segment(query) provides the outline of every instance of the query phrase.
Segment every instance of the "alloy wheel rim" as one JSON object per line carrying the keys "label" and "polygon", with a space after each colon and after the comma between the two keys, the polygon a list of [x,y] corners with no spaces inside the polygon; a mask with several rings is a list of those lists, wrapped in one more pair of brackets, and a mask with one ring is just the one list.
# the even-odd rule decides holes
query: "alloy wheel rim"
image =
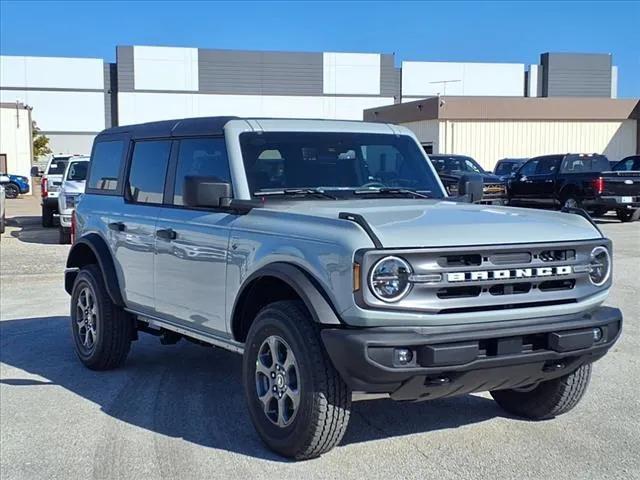
{"label": "alloy wheel rim", "polygon": [[572,198],[565,200],[565,207],[568,208],[577,208],[578,205],[576,200]]}
{"label": "alloy wheel rim", "polygon": [[76,304],[76,328],[79,340],[83,348],[90,352],[94,347],[97,340],[97,328],[98,308],[92,290],[88,287],[84,287],[80,292]]}
{"label": "alloy wheel rim", "polygon": [[292,423],[297,413],[300,402],[299,377],[297,362],[290,346],[281,337],[273,335],[266,338],[262,343],[258,351],[256,362],[255,381],[258,398],[262,405],[265,416],[274,424],[282,428],[286,427]]}

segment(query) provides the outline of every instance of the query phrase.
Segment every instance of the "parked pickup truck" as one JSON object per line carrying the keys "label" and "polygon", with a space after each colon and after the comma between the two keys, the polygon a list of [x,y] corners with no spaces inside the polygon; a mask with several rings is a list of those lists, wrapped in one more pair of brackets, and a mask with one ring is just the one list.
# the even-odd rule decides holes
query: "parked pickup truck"
{"label": "parked pickup truck", "polygon": [[459,197],[449,197],[412,131],[391,124],[337,121],[214,117],[157,122],[107,129],[95,138],[85,190],[72,218],[74,241],[67,260],[64,289],[71,295],[71,339],[80,362],[92,370],[108,370],[124,365],[132,342],[142,332],[159,336],[164,345],[185,339],[204,346],[212,345],[244,355],[242,376],[248,413],[258,434],[272,450],[290,458],[303,459],[319,456],[339,443],[350,421],[352,391],[383,395],[399,401],[423,401],[487,390],[505,411],[529,419],[550,419],[574,408],[587,390],[593,362],[604,356],[619,338],[622,326],[621,310],[603,305],[611,286],[611,243],[587,217],[563,213],[472,204],[483,194],[480,178],[463,176],[458,186]]}
{"label": "parked pickup truck", "polygon": [[584,208],[596,216],[602,215],[610,210],[615,210],[619,219],[624,222],[634,219],[635,210],[640,208],[640,172],[610,171],[610,164],[606,156],[595,154],[563,154],[559,155],[548,155],[531,158],[513,175],[508,184],[508,197],[509,205],[554,208]]}

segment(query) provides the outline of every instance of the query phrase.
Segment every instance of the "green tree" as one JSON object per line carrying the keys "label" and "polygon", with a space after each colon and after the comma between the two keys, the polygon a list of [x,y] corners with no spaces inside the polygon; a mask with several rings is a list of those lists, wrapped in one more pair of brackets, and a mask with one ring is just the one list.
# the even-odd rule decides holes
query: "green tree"
{"label": "green tree", "polygon": [[40,130],[37,126],[36,121],[32,121],[32,128],[33,150],[34,160],[46,155],[52,153],[49,143],[50,139],[45,135],[40,133]]}

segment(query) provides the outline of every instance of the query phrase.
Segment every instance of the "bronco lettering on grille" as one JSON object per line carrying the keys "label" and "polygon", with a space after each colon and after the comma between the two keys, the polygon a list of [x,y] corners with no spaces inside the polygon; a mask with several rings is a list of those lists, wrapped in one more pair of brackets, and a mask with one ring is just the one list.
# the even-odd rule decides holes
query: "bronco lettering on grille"
{"label": "bronco lettering on grille", "polygon": [[501,270],[483,271],[455,272],[446,273],[448,282],[480,281],[483,280],[507,280],[515,278],[550,277],[568,275],[572,273],[573,271],[571,266],[558,266],[554,267],[522,268]]}

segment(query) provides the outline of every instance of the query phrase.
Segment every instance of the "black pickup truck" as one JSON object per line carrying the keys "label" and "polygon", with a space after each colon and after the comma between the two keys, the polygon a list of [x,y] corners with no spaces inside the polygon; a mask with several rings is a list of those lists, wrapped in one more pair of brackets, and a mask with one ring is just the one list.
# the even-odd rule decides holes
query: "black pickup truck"
{"label": "black pickup truck", "polygon": [[573,208],[583,208],[597,217],[611,210],[615,210],[619,219],[624,222],[636,220],[640,213],[640,172],[621,170],[612,171],[607,156],[595,154],[561,154],[533,157],[514,173],[508,184],[508,205],[554,208],[562,207]]}

